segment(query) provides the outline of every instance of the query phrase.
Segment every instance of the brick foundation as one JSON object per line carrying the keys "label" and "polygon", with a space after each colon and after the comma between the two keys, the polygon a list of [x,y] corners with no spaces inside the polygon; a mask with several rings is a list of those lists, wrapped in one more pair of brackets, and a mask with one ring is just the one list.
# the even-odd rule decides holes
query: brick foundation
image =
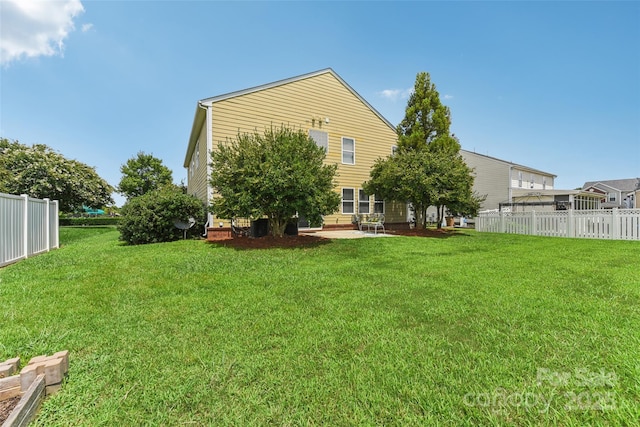
{"label": "brick foundation", "polygon": [[231,232],[231,227],[222,227],[218,228],[208,227],[207,230],[207,241],[216,241],[229,239],[232,237]]}

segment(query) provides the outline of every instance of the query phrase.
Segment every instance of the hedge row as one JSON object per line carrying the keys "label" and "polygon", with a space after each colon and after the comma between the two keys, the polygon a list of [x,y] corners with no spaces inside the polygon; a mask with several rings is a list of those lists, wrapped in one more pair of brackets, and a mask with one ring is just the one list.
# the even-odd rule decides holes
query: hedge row
{"label": "hedge row", "polygon": [[80,217],[78,218],[59,218],[59,226],[116,226],[120,223],[121,217]]}

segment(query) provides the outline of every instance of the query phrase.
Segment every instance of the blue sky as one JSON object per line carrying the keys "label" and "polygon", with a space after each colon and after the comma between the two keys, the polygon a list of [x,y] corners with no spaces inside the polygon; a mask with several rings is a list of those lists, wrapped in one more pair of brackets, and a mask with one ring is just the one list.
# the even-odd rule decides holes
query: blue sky
{"label": "blue sky", "polygon": [[174,182],[187,181],[183,161],[197,100],[331,67],[394,125],[403,118],[408,94],[419,71],[429,72],[444,102],[452,111],[452,130],[460,139],[463,148],[557,174],[556,188],[575,188],[587,181],[640,177],[640,2],[313,2],[115,1],[61,1],[1,0],[0,135],[26,144],[41,143],[91,166],[114,187],[121,179],[120,166],[139,151],[154,154],[173,170]]}

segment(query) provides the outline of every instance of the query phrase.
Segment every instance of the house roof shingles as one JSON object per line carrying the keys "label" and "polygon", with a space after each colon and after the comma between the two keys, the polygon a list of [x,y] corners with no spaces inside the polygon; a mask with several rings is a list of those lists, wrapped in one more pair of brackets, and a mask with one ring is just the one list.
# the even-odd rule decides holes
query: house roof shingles
{"label": "house roof shingles", "polygon": [[596,187],[601,184],[610,188],[616,190],[623,192],[631,192],[640,189],[640,178],[632,178],[628,179],[608,180],[586,182],[581,189],[586,189],[590,187]]}

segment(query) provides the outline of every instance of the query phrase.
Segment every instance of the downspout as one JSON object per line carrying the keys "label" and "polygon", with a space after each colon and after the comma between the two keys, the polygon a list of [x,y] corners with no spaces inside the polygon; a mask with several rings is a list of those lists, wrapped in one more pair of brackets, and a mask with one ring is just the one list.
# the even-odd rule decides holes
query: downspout
{"label": "downspout", "polygon": [[[511,203],[513,202],[512,195],[512,175],[513,165],[511,165],[509,166],[508,181],[508,202]],[[500,211],[502,210],[500,209],[499,209]]]}
{"label": "downspout", "polygon": [[[206,202],[207,210],[210,205],[213,191],[210,185],[209,179],[211,175],[211,169],[210,162],[208,161],[212,148],[212,104],[203,105],[199,100],[198,107],[204,109],[206,112],[205,125],[206,123],[206,147],[207,147],[205,159],[206,159]],[[211,212],[207,212],[207,220],[204,226],[204,232],[203,237],[207,237],[207,229],[209,226],[213,227],[213,215]]]}

